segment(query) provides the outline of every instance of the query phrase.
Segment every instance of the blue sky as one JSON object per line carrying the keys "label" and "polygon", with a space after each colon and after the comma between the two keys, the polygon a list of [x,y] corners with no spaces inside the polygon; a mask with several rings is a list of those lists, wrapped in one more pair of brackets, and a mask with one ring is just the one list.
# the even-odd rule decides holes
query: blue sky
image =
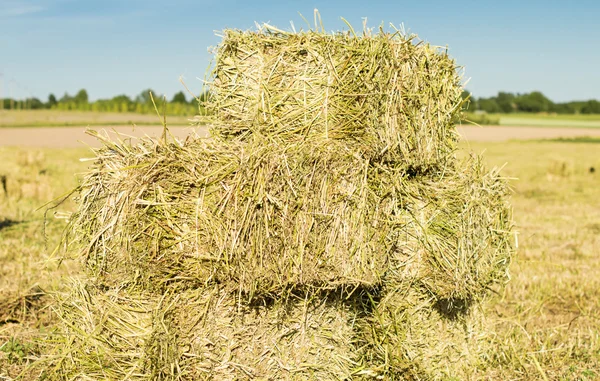
{"label": "blue sky", "polygon": [[491,96],[499,91],[524,92],[539,90],[555,101],[600,98],[600,0],[558,1],[553,0],[455,1],[326,1],[320,0],[286,1],[143,0],[0,0],[0,68],[3,97],[11,90],[14,97],[35,96],[45,100],[51,91],[60,97],[66,92],[73,94],[82,88],[87,89],[91,99],[106,98],[119,94],[136,95],[148,87],[169,97],[183,88],[178,80],[181,75],[193,91],[198,92],[202,86],[197,77],[203,77],[210,60],[209,47],[219,44],[214,32],[227,28],[249,29],[257,22],[268,22],[281,28],[288,28],[291,20],[298,28],[304,25],[298,11],[311,20],[314,8],[318,8],[327,30],[345,29],[340,15],[359,27],[366,16],[370,26],[378,26],[381,22],[399,24],[430,43],[449,47],[450,54],[466,69],[465,76],[471,78],[467,88],[477,96]]}

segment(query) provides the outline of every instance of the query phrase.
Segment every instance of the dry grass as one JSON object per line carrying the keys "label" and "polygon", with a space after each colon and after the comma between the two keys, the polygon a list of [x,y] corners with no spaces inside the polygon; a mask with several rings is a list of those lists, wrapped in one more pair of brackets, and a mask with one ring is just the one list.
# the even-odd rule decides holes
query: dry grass
{"label": "dry grass", "polygon": [[[45,361],[60,369],[46,368],[45,373],[50,379],[97,378],[119,379],[238,380],[271,379],[292,380],[312,379],[335,380],[347,378],[354,363],[352,322],[357,316],[348,305],[333,300],[294,298],[271,305],[242,307],[231,292],[220,286],[210,286],[166,295],[162,297],[132,289],[100,289],[91,284],[73,282],[68,296],[60,298],[59,313],[64,319],[60,334],[55,335],[47,347]],[[36,364],[45,368],[46,362]]]}
{"label": "dry grass", "polygon": [[[99,160],[83,182],[79,211],[73,221],[73,237],[82,243],[87,265],[96,277],[102,277],[107,285],[129,280],[160,291],[168,284],[185,283],[226,282],[233,278],[251,300],[255,294],[273,295],[290,285],[337,288],[340,284],[376,284],[381,276],[390,247],[372,225],[383,219],[374,212],[380,209],[367,180],[367,162],[339,143],[318,145],[302,140],[294,146],[274,147],[261,144],[228,144],[197,140],[184,145],[146,141],[144,145],[133,147],[108,143],[109,148],[97,151]],[[365,209],[373,205],[372,213]],[[382,225],[379,230],[387,231]]]}
{"label": "dry grass", "polygon": [[215,69],[210,78],[210,96],[206,108],[213,116],[211,134],[218,137],[244,139],[261,135],[267,141],[283,142],[295,136],[360,142],[360,153],[368,157],[400,163],[420,169],[445,165],[452,158],[458,138],[453,124],[460,119],[462,89],[456,65],[445,50],[431,46],[401,31],[388,32],[366,30],[357,36],[353,31],[328,34],[319,30],[294,33],[283,31],[268,25],[263,25],[256,31],[226,30],[215,54]]}
{"label": "dry grass", "polygon": [[[491,349],[477,373],[483,378],[502,379],[593,380],[600,378],[600,283],[597,273],[600,263],[600,211],[597,207],[600,159],[597,154],[599,147],[597,143],[541,142],[519,143],[487,144],[486,159],[493,164],[508,162],[505,173],[520,179],[513,184],[516,192],[512,201],[520,233],[519,253],[511,267],[512,279],[508,286],[486,309]],[[480,149],[484,144],[473,144],[473,148]],[[591,167],[596,169],[592,174]]]}
{"label": "dry grass", "polygon": [[[600,283],[597,276],[600,226],[600,213],[596,207],[600,162],[597,155],[598,144],[580,143],[509,142],[499,143],[471,144],[474,150],[486,149],[486,160],[491,166],[509,163],[503,174],[520,178],[512,184],[515,190],[512,202],[520,233],[519,254],[511,266],[512,279],[507,288],[487,304],[482,312],[487,317],[482,328],[482,337],[463,336],[465,340],[474,340],[485,350],[484,355],[470,360],[468,369],[460,379],[529,380],[594,380],[600,376]],[[46,322],[40,317],[40,308],[26,301],[30,291],[36,284],[45,290],[52,288],[62,274],[69,274],[71,267],[46,267],[41,215],[28,219],[31,210],[43,202],[32,192],[13,192],[9,203],[0,190],[0,221],[4,221],[0,230],[0,265],[2,289],[10,292],[2,296],[2,306],[22,298],[14,305],[31,306],[31,312],[23,316],[24,309],[2,309],[17,317],[10,323],[0,323],[0,375],[11,380],[36,352],[36,343],[32,338]],[[84,150],[61,150],[28,151],[17,149],[0,149],[0,173],[10,174],[9,180],[22,173],[21,183],[49,184],[52,193],[41,196],[44,200],[64,193],[74,185],[73,173],[81,171],[85,164],[77,163],[75,158],[88,156]],[[50,242],[58,242],[62,221],[50,220],[48,227]],[[52,168],[47,178],[39,177],[39,169]],[[429,343],[443,347],[444,341],[431,339]],[[37,164],[28,164],[30,158],[41,157]],[[30,221],[11,225],[7,220]],[[27,170],[36,166],[30,175],[24,176]],[[14,182],[11,189],[19,189],[18,181]],[[596,170],[595,174],[588,172],[592,165]],[[37,379],[35,371],[31,379]]]}
{"label": "dry grass", "polygon": [[[0,347],[0,377],[15,377],[23,365],[29,362],[28,357],[37,351],[37,345],[33,339],[49,325],[54,323],[48,309],[51,300],[47,294],[60,287],[62,283],[61,276],[75,274],[80,267],[75,262],[65,263],[61,266],[55,261],[47,260],[51,251],[59,242],[61,233],[65,226],[64,220],[56,220],[50,212],[48,220],[44,221],[44,211],[35,211],[52,199],[56,198],[77,184],[75,173],[82,171],[86,167],[76,159],[85,155],[87,150],[37,150],[0,147],[0,177],[6,178],[6,191],[0,186]],[[64,207],[75,207],[71,202]]]}

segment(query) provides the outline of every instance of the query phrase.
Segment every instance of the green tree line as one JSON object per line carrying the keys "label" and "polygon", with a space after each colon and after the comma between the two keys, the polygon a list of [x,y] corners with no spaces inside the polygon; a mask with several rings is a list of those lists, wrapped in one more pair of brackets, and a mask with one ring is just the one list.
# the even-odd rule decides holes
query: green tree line
{"label": "green tree line", "polygon": [[[505,113],[546,113],[569,114],[600,114],[600,104],[599,100],[576,101],[557,103],[552,101],[539,91],[521,94],[505,92],[500,92],[495,96],[487,98],[483,97],[478,98],[472,95],[467,91],[463,91],[463,98],[469,98],[465,109],[470,112]],[[82,89],[73,96],[66,93],[60,98],[51,93],[45,102],[35,97],[19,100],[7,98],[1,100],[0,108],[7,109],[47,109],[110,112],[154,113],[155,110],[149,93],[157,94],[150,89],[143,91],[133,99],[125,95],[118,95],[109,99],[101,99],[90,102],[86,89]],[[166,113],[170,115],[193,115],[198,113],[200,107],[196,98],[192,97],[188,100],[185,94],[181,90],[164,104],[162,97],[154,95],[154,99],[160,112],[165,108]],[[199,97],[200,101],[205,99],[206,92]]]}
{"label": "green tree line", "polygon": [[[133,99],[125,95],[118,95],[109,99],[100,99],[91,102],[86,89],[82,89],[73,96],[66,93],[59,99],[54,94],[50,94],[45,102],[37,98],[33,97],[19,100],[7,98],[3,99],[0,103],[1,108],[6,109],[28,110],[51,109],[69,111],[124,112],[147,113],[155,113],[154,104],[162,114],[163,108],[168,115],[196,115],[199,111],[199,104],[197,99],[193,97],[188,101],[186,95],[181,91],[175,94],[172,99],[166,101],[155,92],[149,89],[143,91]],[[205,99],[206,94],[199,96],[200,101]],[[154,103],[152,101],[152,96],[154,99]]]}
{"label": "green tree line", "polygon": [[495,96],[487,98],[482,97],[478,98],[473,96],[466,90],[463,94],[463,98],[467,98],[470,96],[467,107],[467,111],[472,112],[480,111],[490,113],[545,113],[568,114],[600,114],[600,102],[597,100],[575,101],[560,103],[556,103],[552,101],[539,91],[534,91],[530,93],[518,94],[506,92],[500,92]]}

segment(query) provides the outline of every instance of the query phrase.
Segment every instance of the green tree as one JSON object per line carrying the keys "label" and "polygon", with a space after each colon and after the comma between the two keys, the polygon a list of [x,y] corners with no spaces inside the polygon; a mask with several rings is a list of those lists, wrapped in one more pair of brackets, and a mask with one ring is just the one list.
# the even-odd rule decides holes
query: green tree
{"label": "green tree", "polygon": [[73,101],[73,97],[71,97],[66,91],[65,94],[61,97],[59,102],[62,103],[69,103]]}
{"label": "green tree", "polygon": [[111,105],[111,111],[122,112],[127,112],[133,109],[133,103],[131,99],[126,95],[125,94],[121,94],[112,98],[110,101]]}
{"label": "green tree", "polygon": [[48,102],[47,100],[46,106],[47,108],[51,108],[55,107],[58,102],[54,94],[50,93],[48,97]]}
{"label": "green tree", "polygon": [[502,113],[509,113],[514,112],[516,108],[515,99],[515,95],[511,93],[503,92],[499,92],[497,96],[496,97],[496,101]]}
{"label": "green tree", "polygon": [[73,99],[75,103],[82,105],[83,104],[87,104],[89,101],[89,99],[87,91],[85,89],[81,89],[75,96]]}
{"label": "green tree", "polygon": [[112,98],[111,101],[117,103],[132,103],[131,99],[126,95],[124,94],[120,94],[122,95],[118,95]]}
{"label": "green tree", "polygon": [[498,113],[502,111],[499,106],[494,97],[490,97],[492,98],[479,98],[477,102],[478,108],[480,110],[484,111],[488,113]]}
{"label": "green tree", "polygon": [[545,97],[540,91],[535,91],[528,94],[524,94],[517,97],[515,100],[517,107],[520,111],[529,112],[547,112],[551,109],[553,105],[552,101]]}
{"label": "green tree", "polygon": [[135,101],[136,103],[147,104],[152,104],[150,94],[151,92],[156,102],[157,93],[155,92],[151,89],[147,89],[143,91],[137,96],[136,95]]}
{"label": "green tree", "polygon": [[29,109],[40,109],[44,108],[44,103],[40,100],[38,98],[32,97],[33,98],[29,98],[26,100]]}
{"label": "green tree", "polygon": [[581,113],[584,114],[600,114],[600,102],[596,100],[590,100],[586,102],[585,103],[581,109]]}
{"label": "green tree", "polygon": [[173,103],[177,103],[184,104],[188,103],[185,94],[182,92],[184,91],[180,91],[174,95],[171,101]]}
{"label": "green tree", "polygon": [[550,111],[560,114],[575,114],[577,110],[575,108],[574,104],[571,102],[567,103],[555,103]]}

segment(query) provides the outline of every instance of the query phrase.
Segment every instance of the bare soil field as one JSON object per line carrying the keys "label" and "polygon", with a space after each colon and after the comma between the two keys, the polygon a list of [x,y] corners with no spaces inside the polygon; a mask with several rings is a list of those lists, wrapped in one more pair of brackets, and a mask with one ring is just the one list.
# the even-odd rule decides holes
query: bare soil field
{"label": "bare soil field", "polygon": [[457,128],[464,140],[471,141],[476,141],[499,142],[513,140],[528,140],[551,139],[564,138],[587,137],[600,137],[600,129],[588,128],[556,128],[552,127],[500,126],[484,126],[480,127],[474,126],[461,126]]}
{"label": "bare soil field", "polygon": [[[74,148],[88,146],[98,146],[99,142],[93,137],[85,133],[87,126],[63,127],[15,128],[6,127],[0,129],[0,146],[42,147],[55,148]],[[466,142],[499,142],[513,140],[531,140],[580,137],[600,137],[600,129],[564,128],[518,127],[493,126],[482,127],[461,126],[457,129]],[[126,137],[160,136],[163,130],[162,126],[121,126],[94,126],[93,129],[97,130],[116,131]],[[208,127],[199,127],[195,128],[180,126],[169,127],[170,133],[175,137],[183,139],[191,134],[195,134],[205,137],[208,133]]]}
{"label": "bare soil field", "polygon": [[[0,128],[0,146],[42,147],[53,148],[73,148],[89,146],[95,147],[101,145],[99,141],[86,133],[87,126],[80,126],[76,127],[51,127],[29,128]],[[131,137],[136,138],[147,136],[151,136],[156,137],[161,135],[163,131],[163,126],[139,126],[135,127],[129,126],[103,126],[92,128],[97,131],[117,132],[125,138]],[[209,130],[205,127],[191,128],[193,127],[174,126],[169,128],[170,133],[175,137],[182,139],[194,133],[205,137]]]}

